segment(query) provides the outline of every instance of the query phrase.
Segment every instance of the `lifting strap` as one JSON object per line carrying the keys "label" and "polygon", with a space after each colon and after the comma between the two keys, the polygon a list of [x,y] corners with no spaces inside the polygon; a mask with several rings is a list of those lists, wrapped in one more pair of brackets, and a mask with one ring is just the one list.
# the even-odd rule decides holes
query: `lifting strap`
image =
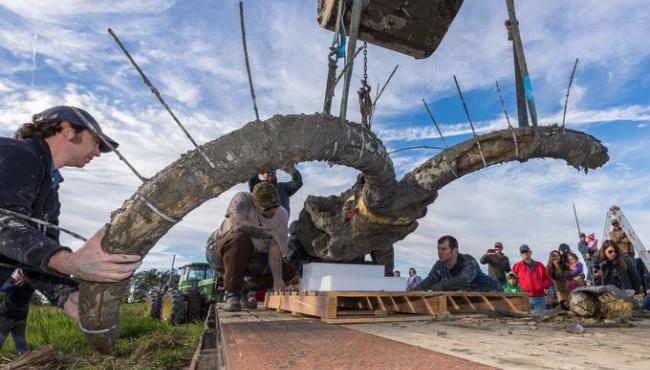
{"label": "lifting strap", "polygon": [[360,214],[369,221],[376,224],[398,226],[403,226],[411,224],[414,220],[408,217],[392,217],[377,215],[369,211],[365,203],[363,195],[358,200],[358,213]]}

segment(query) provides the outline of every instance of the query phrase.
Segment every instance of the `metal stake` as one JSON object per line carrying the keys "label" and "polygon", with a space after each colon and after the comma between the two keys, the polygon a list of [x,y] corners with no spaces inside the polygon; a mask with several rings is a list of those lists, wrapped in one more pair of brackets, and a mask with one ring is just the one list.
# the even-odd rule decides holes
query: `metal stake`
{"label": "metal stake", "polygon": [[483,154],[479,139],[476,133],[466,104],[461,90],[459,84],[455,75],[453,75],[454,81],[456,85],[460,98],[462,102],[463,106],[465,112],[470,126],[477,144],[482,161],[485,167],[487,167],[487,164]]}

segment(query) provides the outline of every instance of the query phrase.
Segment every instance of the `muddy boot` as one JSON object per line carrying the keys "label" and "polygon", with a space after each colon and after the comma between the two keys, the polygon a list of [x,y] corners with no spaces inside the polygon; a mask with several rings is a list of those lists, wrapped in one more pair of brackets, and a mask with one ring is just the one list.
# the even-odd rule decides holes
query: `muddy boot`
{"label": "muddy boot", "polygon": [[223,307],[224,311],[231,312],[236,311],[240,311],[241,309],[241,302],[240,304],[241,294],[239,293],[231,292],[227,292],[229,293],[226,293],[226,298],[225,303]]}
{"label": "muddy boot", "polygon": [[255,296],[242,296],[241,299],[241,306],[245,309],[253,310],[251,309],[257,309],[257,300]]}

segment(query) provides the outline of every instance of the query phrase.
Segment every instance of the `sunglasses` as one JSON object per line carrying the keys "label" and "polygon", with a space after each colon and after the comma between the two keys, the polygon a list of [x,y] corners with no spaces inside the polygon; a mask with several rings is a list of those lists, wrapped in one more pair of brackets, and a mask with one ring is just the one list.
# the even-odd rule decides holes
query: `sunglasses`
{"label": "sunglasses", "polygon": [[270,207],[266,208],[263,208],[262,211],[267,211],[278,208],[279,206],[277,205],[275,206]]}
{"label": "sunglasses", "polygon": [[604,252],[609,255],[613,254],[617,254],[617,251],[612,249],[609,249]]}
{"label": "sunglasses", "polygon": [[527,250],[519,252],[522,254],[527,254],[532,252],[530,250]]}

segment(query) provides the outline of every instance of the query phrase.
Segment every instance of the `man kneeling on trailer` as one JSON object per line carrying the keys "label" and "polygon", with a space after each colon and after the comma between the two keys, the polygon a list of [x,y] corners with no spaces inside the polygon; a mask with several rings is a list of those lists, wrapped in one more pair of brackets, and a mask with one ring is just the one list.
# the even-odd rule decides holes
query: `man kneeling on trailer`
{"label": "man kneeling on trailer", "polygon": [[[242,307],[252,309],[258,307],[254,294],[247,297],[246,293],[257,289],[273,287],[275,291],[285,290],[285,281],[292,279],[295,274],[294,268],[282,258],[287,254],[288,230],[288,213],[280,204],[280,198],[275,187],[270,183],[264,182],[256,185],[251,193],[239,192],[232,199],[228,207],[223,224],[209,237],[206,249],[206,257],[209,264],[216,270],[224,274],[224,285],[226,293],[225,311],[239,311]],[[245,276],[250,279],[244,281]]]}
{"label": "man kneeling on trailer", "polygon": [[445,235],[438,240],[437,249],[439,259],[434,265],[427,277],[412,290],[455,291],[468,291],[489,292],[498,291],[498,284],[496,280],[482,272],[476,259],[468,254],[460,254],[458,251],[458,242],[453,236]]}

